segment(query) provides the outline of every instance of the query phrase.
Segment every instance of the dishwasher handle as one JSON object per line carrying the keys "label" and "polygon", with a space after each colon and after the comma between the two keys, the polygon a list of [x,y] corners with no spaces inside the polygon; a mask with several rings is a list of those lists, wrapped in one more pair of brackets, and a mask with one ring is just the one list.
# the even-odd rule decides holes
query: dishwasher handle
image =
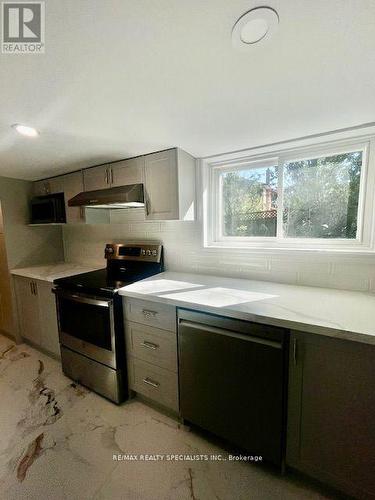
{"label": "dishwasher handle", "polygon": [[183,319],[179,319],[179,324],[190,328],[207,332],[215,334],[223,335],[234,338],[263,345],[277,349],[282,349],[283,346],[281,342],[244,334],[220,328],[208,326],[200,323],[196,323]]}

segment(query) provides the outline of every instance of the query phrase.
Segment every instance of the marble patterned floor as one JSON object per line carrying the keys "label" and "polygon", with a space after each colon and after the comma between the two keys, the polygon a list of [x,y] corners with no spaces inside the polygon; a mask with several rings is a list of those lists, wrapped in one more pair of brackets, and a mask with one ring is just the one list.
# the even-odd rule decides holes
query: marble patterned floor
{"label": "marble patterned floor", "polygon": [[73,383],[63,375],[58,362],[24,344],[16,346],[11,340],[0,335],[0,498],[4,500],[64,500],[123,500],[179,500],[320,499],[327,498],[298,481],[284,478],[266,471],[260,466],[246,463],[203,461],[114,461],[113,455],[170,454],[185,454],[189,456],[226,453],[220,448],[181,426],[174,420],[135,400],[118,407],[84,388]]}

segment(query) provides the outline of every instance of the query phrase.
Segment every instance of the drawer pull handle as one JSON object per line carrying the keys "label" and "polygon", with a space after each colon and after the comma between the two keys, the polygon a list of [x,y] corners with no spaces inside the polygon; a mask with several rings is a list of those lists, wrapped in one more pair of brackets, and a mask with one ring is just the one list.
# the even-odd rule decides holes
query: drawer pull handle
{"label": "drawer pull handle", "polygon": [[151,310],[143,309],[142,311],[143,315],[147,318],[156,317],[156,315],[159,313],[156,311]]}
{"label": "drawer pull handle", "polygon": [[159,348],[159,345],[155,344],[151,342],[143,341],[140,345],[145,348],[153,350],[155,350]]}
{"label": "drawer pull handle", "polygon": [[159,388],[160,385],[161,384],[152,380],[147,377],[148,378],[143,379],[143,383],[147,385],[149,385],[155,388]]}

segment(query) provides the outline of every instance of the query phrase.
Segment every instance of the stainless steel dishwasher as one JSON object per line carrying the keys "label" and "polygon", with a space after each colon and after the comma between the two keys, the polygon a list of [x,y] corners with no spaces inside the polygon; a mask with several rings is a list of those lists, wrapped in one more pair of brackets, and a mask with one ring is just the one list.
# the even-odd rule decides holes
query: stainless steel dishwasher
{"label": "stainless steel dishwasher", "polygon": [[285,453],[287,366],[289,331],[281,328],[222,317],[183,309],[178,309],[178,316],[180,403],[181,416],[184,420],[205,429],[254,455],[262,456],[264,461],[269,461],[279,466],[283,465]]}

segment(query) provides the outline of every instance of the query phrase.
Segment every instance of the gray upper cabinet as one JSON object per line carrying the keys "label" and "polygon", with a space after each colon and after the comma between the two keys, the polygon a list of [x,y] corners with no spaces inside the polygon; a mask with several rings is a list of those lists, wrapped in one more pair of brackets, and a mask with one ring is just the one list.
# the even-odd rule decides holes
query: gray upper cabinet
{"label": "gray upper cabinet", "polygon": [[143,183],[143,173],[144,157],[138,157],[121,161],[106,165],[91,168],[84,170],[84,187],[85,191],[89,191],[139,183]]}
{"label": "gray upper cabinet", "polygon": [[110,187],[110,174],[108,165],[104,165],[96,167],[90,168],[83,171],[84,189],[86,191],[91,191],[103,189]]}
{"label": "gray upper cabinet", "polygon": [[36,196],[40,196],[47,195],[49,189],[48,180],[44,180],[40,181],[34,182],[33,187],[33,194]]}
{"label": "gray upper cabinet", "polygon": [[177,150],[175,149],[145,156],[145,188],[146,219],[178,219],[179,214],[178,205],[178,181],[177,158]]}
{"label": "gray upper cabinet", "polygon": [[42,196],[62,192],[64,191],[62,179],[62,175],[58,177],[56,177],[35,182],[33,187],[33,191],[35,196]]}
{"label": "gray upper cabinet", "polygon": [[[168,150],[128,159],[75,172],[65,175],[40,181],[34,183],[34,194],[38,196],[60,192],[64,192],[66,202],[82,191],[92,191],[133,184],[143,184],[145,196],[145,220],[195,220],[195,159],[189,154],[178,148]],[[66,204],[67,222],[71,223],[84,222],[83,210],[76,207],[69,207]]]}
{"label": "gray upper cabinet", "polygon": [[140,183],[144,183],[146,220],[194,220],[195,214],[195,159],[181,149],[175,148],[164,151],[150,154],[84,170],[84,189],[87,191]]}
{"label": "gray upper cabinet", "polygon": [[375,498],[375,475],[369,471],[375,471],[375,427],[374,423],[375,407],[375,346],[341,340],[310,334],[295,332],[291,338],[288,415],[287,458],[288,465],[321,481],[327,483],[356,498]]}
{"label": "gray upper cabinet", "polygon": [[112,187],[127,185],[143,183],[144,181],[144,157],[138,157],[129,159],[114,163],[110,167],[110,181]]}
{"label": "gray upper cabinet", "polygon": [[68,201],[72,198],[78,194],[83,191],[83,175],[82,171],[78,171],[62,176],[62,180],[63,190],[65,197],[65,201],[66,215],[67,223],[80,223],[85,222],[84,209],[80,207],[68,207]]}
{"label": "gray upper cabinet", "polygon": [[195,159],[185,152],[179,149],[172,149],[145,156],[145,171],[144,175],[145,189],[146,219],[153,220],[194,220],[195,212]]}
{"label": "gray upper cabinet", "polygon": [[42,196],[57,193],[64,193],[67,223],[77,223],[84,222],[84,211],[78,207],[69,207],[68,204],[69,199],[70,199],[84,190],[83,183],[83,174],[81,170],[72,173],[40,181],[34,182],[33,191],[35,196]]}

